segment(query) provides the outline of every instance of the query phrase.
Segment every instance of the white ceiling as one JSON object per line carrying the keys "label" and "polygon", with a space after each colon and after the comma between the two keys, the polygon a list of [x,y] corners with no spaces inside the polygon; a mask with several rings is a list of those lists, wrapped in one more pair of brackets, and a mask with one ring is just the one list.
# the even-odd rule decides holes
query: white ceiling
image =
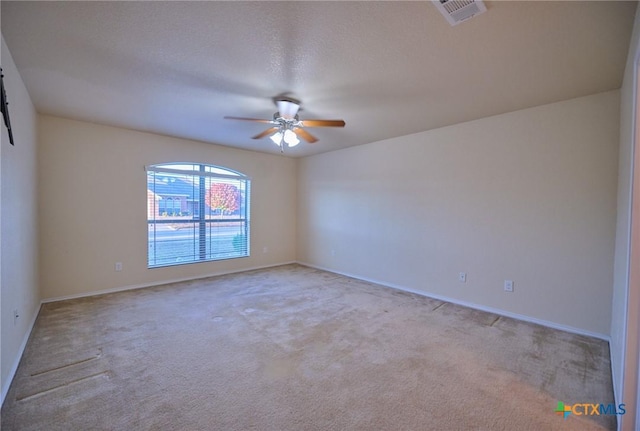
{"label": "white ceiling", "polygon": [[38,112],[247,149],[277,153],[278,149],[268,138],[257,141],[249,138],[265,129],[265,124],[223,120],[224,115],[270,119],[276,110],[271,98],[283,92],[303,100],[300,118],[345,119],[345,129],[314,128],[308,130],[320,139],[316,144],[302,144],[286,152],[289,156],[299,157],[400,136],[501,113],[619,88],[621,84],[637,2],[609,1],[529,2],[486,2],[488,11],[453,28],[429,1],[353,2],[9,2],[0,2],[1,31]]}

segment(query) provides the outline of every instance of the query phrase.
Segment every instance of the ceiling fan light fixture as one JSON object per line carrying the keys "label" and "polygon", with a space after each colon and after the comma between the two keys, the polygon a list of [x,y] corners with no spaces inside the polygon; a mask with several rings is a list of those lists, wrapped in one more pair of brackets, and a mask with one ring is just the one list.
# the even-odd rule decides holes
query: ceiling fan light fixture
{"label": "ceiling fan light fixture", "polygon": [[284,132],[284,141],[289,147],[293,147],[299,144],[299,140],[297,136],[292,130],[288,129]]}
{"label": "ceiling fan light fixture", "polygon": [[282,132],[279,131],[270,136],[270,138],[276,145],[281,146],[283,138],[283,136]]}

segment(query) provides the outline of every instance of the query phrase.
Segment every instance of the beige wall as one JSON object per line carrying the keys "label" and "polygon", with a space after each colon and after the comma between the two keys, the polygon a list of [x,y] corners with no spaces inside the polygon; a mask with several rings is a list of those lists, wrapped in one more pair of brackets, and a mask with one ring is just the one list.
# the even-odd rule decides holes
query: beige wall
{"label": "beige wall", "polygon": [[[296,168],[294,159],[197,142],[48,116],[40,116],[38,157],[41,177],[39,186],[41,275],[42,295],[46,299],[94,293],[106,290],[151,284],[295,261],[295,226]],[[174,161],[199,162],[224,166],[252,177],[251,224],[251,257],[245,258],[153,269],[147,269],[147,197],[145,165]],[[114,262],[123,262],[123,272],[115,272]],[[263,247],[268,247],[268,252],[263,254]]]}
{"label": "beige wall", "polygon": [[[619,118],[619,91],[614,91],[552,104],[306,158],[300,161],[298,193],[298,260],[316,266],[404,288],[548,322],[607,338],[610,328],[614,246]],[[504,279],[515,281],[515,293],[503,292]],[[467,272],[467,283],[458,282],[458,272]]]}
{"label": "beige wall", "polygon": [[[15,146],[10,146],[7,130],[0,118],[1,137],[0,142],[0,279],[1,326],[0,385],[2,389],[2,401],[6,394],[39,307],[38,277],[37,186],[36,151],[37,134],[36,129],[36,112],[3,38],[2,43],[2,65]],[[19,317],[14,324],[14,310],[18,311]]]}

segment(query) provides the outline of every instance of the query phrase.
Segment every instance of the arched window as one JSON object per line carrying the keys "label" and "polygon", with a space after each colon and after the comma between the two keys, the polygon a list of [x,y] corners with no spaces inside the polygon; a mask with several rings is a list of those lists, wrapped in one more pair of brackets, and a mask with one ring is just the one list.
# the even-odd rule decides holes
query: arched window
{"label": "arched window", "polygon": [[249,217],[250,179],[243,174],[223,167],[196,163],[168,163],[147,166],[148,268],[243,257],[249,256]]}

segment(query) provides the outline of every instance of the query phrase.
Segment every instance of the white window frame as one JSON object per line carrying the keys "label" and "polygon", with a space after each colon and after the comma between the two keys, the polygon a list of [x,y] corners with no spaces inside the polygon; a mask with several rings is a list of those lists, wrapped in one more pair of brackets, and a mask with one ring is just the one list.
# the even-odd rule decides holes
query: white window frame
{"label": "white window frame", "polygon": [[[250,177],[229,168],[202,163],[188,162],[171,162],[145,166],[147,181],[148,268],[153,268],[248,257],[250,256]],[[192,185],[192,211],[174,211],[170,214],[160,214],[158,202],[163,197],[158,193],[159,185],[168,178],[176,178],[184,188],[185,183]],[[240,202],[237,214],[225,215],[221,209],[217,215],[205,202],[205,195],[213,183],[231,184],[237,189]],[[167,199],[171,199],[172,193],[166,193]],[[175,196],[179,190],[173,190]]]}

